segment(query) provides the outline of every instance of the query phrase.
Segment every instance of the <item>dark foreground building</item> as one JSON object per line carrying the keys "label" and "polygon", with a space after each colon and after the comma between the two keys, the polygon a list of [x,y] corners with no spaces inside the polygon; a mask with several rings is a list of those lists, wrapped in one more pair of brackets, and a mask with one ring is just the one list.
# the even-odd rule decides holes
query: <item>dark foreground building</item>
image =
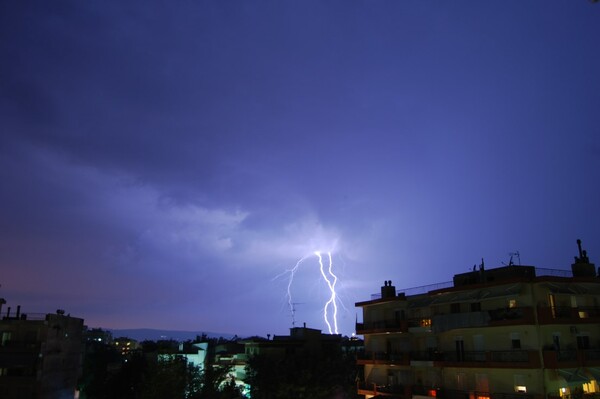
{"label": "dark foreground building", "polygon": [[20,309],[11,317],[10,308],[0,322],[0,399],[63,399],[76,397],[76,387],[81,368],[83,319],[71,317],[59,310],[56,314],[39,315],[35,316],[20,314]]}

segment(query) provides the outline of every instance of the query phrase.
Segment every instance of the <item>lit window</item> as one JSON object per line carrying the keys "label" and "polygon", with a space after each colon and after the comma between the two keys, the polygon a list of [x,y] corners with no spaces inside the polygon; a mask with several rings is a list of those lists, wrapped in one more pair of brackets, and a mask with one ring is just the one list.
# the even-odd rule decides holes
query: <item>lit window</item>
{"label": "lit window", "polygon": [[599,392],[599,389],[597,381],[593,380],[588,383],[584,383],[583,386],[583,390],[586,394]]}
{"label": "lit window", "polygon": [[517,303],[516,299],[510,299],[508,302],[508,307],[511,308],[515,308],[517,307]]}
{"label": "lit window", "polygon": [[11,337],[12,333],[10,332],[2,332],[1,341],[1,345],[4,346],[8,343],[7,342],[11,340]]}
{"label": "lit window", "polygon": [[525,376],[520,374],[515,374],[514,377],[514,386],[515,392],[521,393],[525,393],[527,392]]}

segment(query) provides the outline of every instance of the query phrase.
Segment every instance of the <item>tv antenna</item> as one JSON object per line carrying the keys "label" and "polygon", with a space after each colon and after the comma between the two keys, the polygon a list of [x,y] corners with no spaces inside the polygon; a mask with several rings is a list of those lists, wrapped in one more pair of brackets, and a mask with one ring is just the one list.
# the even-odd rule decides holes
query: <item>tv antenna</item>
{"label": "tv antenna", "polygon": [[508,266],[512,266],[515,265],[513,258],[516,257],[518,261],[518,264],[520,267],[521,263],[520,255],[519,251],[514,251],[516,252],[510,252],[509,255],[510,257]]}
{"label": "tv antenna", "polygon": [[296,323],[295,317],[296,309],[296,305],[300,305],[305,303],[296,302],[292,302],[291,305],[292,305],[291,307],[292,325],[292,327],[295,327],[295,321]]}

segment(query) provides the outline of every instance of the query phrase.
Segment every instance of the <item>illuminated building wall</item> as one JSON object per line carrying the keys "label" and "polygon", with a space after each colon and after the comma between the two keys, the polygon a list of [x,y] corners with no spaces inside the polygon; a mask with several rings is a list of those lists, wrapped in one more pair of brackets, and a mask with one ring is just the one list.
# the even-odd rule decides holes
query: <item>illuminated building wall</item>
{"label": "illuminated building wall", "polygon": [[580,246],[580,253],[569,272],[514,265],[487,270],[482,265],[470,272],[454,276],[453,282],[411,289],[398,293],[390,280],[386,281],[379,294],[367,301],[356,303],[363,311],[363,322],[356,324],[357,333],[365,336],[365,351],[357,361],[364,368],[364,379],[358,383],[358,393],[368,399],[377,395],[402,398],[419,397],[437,397],[455,399],[582,397],[586,394],[598,394],[600,375],[600,280],[595,269]]}

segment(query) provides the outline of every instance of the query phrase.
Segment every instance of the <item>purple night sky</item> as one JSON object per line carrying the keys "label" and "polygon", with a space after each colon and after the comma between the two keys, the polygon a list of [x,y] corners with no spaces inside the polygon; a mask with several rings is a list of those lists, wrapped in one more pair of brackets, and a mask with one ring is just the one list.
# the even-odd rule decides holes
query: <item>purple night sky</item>
{"label": "purple night sky", "polygon": [[[509,252],[520,251],[522,264],[567,270],[577,252],[576,239],[581,238],[593,262],[600,262],[600,5],[587,0],[475,1],[125,1],[72,1],[3,1],[0,5],[0,296],[26,313],[51,312],[60,307],[93,327],[213,331],[243,335],[286,334],[292,323],[283,273],[314,250],[333,250],[334,270],[338,275],[340,333],[352,334],[357,311],[353,303],[369,299],[387,279],[399,289],[443,282],[485,260],[487,268],[509,263]],[[313,255],[300,266],[292,289],[296,323],[327,331],[321,313],[329,294]]]}

